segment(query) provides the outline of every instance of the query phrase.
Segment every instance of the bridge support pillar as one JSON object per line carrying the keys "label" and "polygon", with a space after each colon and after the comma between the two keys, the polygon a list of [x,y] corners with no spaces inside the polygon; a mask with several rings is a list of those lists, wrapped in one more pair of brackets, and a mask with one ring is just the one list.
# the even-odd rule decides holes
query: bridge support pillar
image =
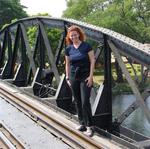
{"label": "bridge support pillar", "polygon": [[99,127],[106,130],[111,131],[112,127],[112,99],[111,82],[111,50],[108,45],[107,41],[107,37],[108,36],[104,35],[104,80],[103,87],[98,91],[96,99],[95,99],[97,103],[96,107],[92,107],[95,108],[95,112],[93,114],[94,124]]}

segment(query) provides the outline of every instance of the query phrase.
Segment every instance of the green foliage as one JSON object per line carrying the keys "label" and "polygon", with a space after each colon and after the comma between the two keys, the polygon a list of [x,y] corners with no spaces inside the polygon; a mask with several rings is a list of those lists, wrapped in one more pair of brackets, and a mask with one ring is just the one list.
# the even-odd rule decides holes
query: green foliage
{"label": "green foliage", "polygon": [[35,25],[34,27],[29,27],[27,30],[27,34],[29,42],[30,47],[33,49],[34,44],[35,46],[36,38],[36,34],[38,29]]}
{"label": "green foliage", "polygon": [[33,17],[38,16],[50,16],[48,17],[52,16],[47,13],[39,13],[35,15],[32,15]]}
{"label": "green foliage", "polygon": [[15,19],[19,19],[22,18],[27,17],[27,15],[25,11],[22,9],[25,7],[20,4],[20,0],[0,0],[0,28],[7,23],[7,24],[11,22],[11,20]]}
{"label": "green foliage", "polygon": [[83,21],[99,26],[111,29],[143,43],[147,42],[148,44],[150,41],[150,1],[148,0],[91,0],[68,0],[67,2],[68,6],[66,10],[62,16],[72,18]]}
{"label": "green foliage", "polygon": [[[57,41],[58,43],[60,31],[57,29],[51,29],[47,28],[44,30],[46,30],[48,37],[49,40],[51,44],[52,48],[52,49],[56,49]],[[38,28],[37,26],[32,26],[34,27],[29,27],[27,30],[27,34],[30,46],[31,47],[33,48],[34,44],[35,45]],[[49,16],[49,14],[47,13],[39,13],[36,15],[32,15],[35,16]]]}
{"label": "green foliage", "polygon": [[[54,54],[58,45],[59,40],[61,32],[59,29],[53,29],[45,28],[45,30],[47,33],[48,38],[50,42],[51,47],[51,49],[52,47]],[[27,31],[27,34],[30,46],[30,47],[34,48],[33,47],[35,44],[36,40],[37,36],[36,38],[37,35],[38,27],[34,26],[35,27],[29,27]]]}
{"label": "green foliage", "polygon": [[124,82],[125,83],[119,83],[115,84],[115,85],[112,89],[113,96],[114,95],[119,95],[123,93],[129,94],[127,93],[132,93],[131,87],[128,85],[130,84],[128,84]]}

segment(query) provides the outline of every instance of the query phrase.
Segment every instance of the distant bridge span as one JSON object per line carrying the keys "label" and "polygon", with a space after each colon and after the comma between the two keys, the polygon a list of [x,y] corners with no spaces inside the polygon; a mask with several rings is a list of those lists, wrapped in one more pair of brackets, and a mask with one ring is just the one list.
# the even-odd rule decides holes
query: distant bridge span
{"label": "distant bridge span", "polygon": [[[101,53],[101,47],[104,51],[104,81],[103,85],[100,85],[98,90],[92,97],[92,112],[95,119],[95,124],[100,127],[108,130],[112,128],[113,121],[112,120],[112,111],[111,72],[111,52],[113,53],[123,72],[132,90],[136,97],[136,101],[129,107],[117,118],[115,122],[118,126],[134,111],[140,106],[144,112],[149,122],[150,122],[150,113],[147,107],[144,102],[148,96],[144,96],[140,93],[138,88],[136,84],[132,79],[125,66],[122,59],[122,55],[145,66],[149,71],[150,67],[150,48],[132,39],[127,37],[108,29],[92,25],[71,19],[64,18],[36,17],[32,17],[19,20],[7,26],[0,31],[0,79],[10,83],[40,98],[47,100],[53,100],[60,101],[58,105],[64,109],[68,109],[68,104],[71,100],[72,96],[66,84],[64,77],[62,77],[59,68],[60,64],[63,64],[62,58],[65,46],[65,38],[67,29],[70,25],[74,24],[80,26],[85,32],[87,37],[91,40],[98,44],[95,50],[95,55],[96,59]],[[48,36],[48,30],[52,29],[56,29],[56,32],[53,32],[55,37],[55,33],[58,32],[59,38],[54,46],[53,36]],[[32,28],[35,32],[34,36],[34,41],[30,41],[31,32]],[[63,105],[61,101],[64,101]]]}

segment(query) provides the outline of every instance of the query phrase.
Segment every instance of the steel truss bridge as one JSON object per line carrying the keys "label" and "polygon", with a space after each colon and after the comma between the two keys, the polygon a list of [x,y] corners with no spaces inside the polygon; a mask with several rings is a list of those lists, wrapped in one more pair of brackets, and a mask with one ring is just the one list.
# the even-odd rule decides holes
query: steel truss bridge
{"label": "steel truss bridge", "polygon": [[[133,131],[122,127],[121,125],[124,120],[139,107],[143,110],[148,121],[150,124],[150,112],[145,102],[149,94],[149,89],[140,92],[136,83],[131,77],[122,58],[122,57],[126,57],[129,63],[131,60],[140,64],[145,67],[147,72],[150,70],[150,48],[146,47],[145,45],[113,31],[71,19],[62,19],[46,17],[33,17],[19,20],[16,22],[7,26],[0,31],[0,77],[1,81],[12,85],[26,93],[32,96],[38,97],[39,100],[56,104],[56,106],[70,113],[74,113],[72,106],[72,95],[70,89],[67,85],[64,72],[64,57],[65,39],[67,28],[71,25],[78,25],[85,31],[87,38],[95,43],[97,47],[94,49],[96,61],[103,53],[104,71],[104,82],[100,84],[96,91],[92,90],[91,102],[92,104],[92,112],[95,126],[101,129],[106,130],[111,133],[115,133],[120,136],[125,132],[131,136],[133,140],[140,142],[144,147],[150,146],[150,143],[148,138]],[[122,113],[113,122],[112,115],[112,75],[111,66],[112,54],[113,54],[119,65],[136,98],[136,100]],[[34,30],[35,34],[31,34],[30,30]],[[49,31],[51,31],[51,35],[48,35]],[[31,36],[33,40],[31,42]]]}

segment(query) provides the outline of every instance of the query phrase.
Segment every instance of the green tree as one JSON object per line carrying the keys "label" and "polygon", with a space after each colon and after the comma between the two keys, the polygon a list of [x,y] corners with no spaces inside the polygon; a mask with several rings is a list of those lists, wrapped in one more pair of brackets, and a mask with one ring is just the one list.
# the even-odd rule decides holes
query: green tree
{"label": "green tree", "polygon": [[15,19],[19,19],[22,18],[27,17],[27,13],[22,9],[25,8],[25,7],[20,4],[20,0],[0,0],[0,29],[3,25],[11,23],[11,20]]}
{"label": "green tree", "polygon": [[150,10],[150,1],[146,0],[125,0],[127,1],[116,0],[114,3],[114,4],[117,8],[118,15],[120,28],[120,32],[126,35],[143,43],[148,42],[150,42]]}
{"label": "green tree", "polygon": [[147,42],[148,44],[150,41],[150,1],[148,0],[91,0],[67,0],[67,8],[64,12],[63,16],[66,17],[72,18],[90,23],[99,26],[108,28],[125,35],[139,41],[143,43]]}
{"label": "green tree", "polygon": [[[92,24],[110,29],[125,35],[129,37],[139,41],[143,43],[150,43],[150,1],[148,0],[91,0],[68,0],[67,3],[67,8],[64,12],[64,17],[67,17],[83,21]],[[119,68],[117,63],[115,61],[115,65],[117,76],[117,80],[118,82],[122,82],[122,73]]]}

